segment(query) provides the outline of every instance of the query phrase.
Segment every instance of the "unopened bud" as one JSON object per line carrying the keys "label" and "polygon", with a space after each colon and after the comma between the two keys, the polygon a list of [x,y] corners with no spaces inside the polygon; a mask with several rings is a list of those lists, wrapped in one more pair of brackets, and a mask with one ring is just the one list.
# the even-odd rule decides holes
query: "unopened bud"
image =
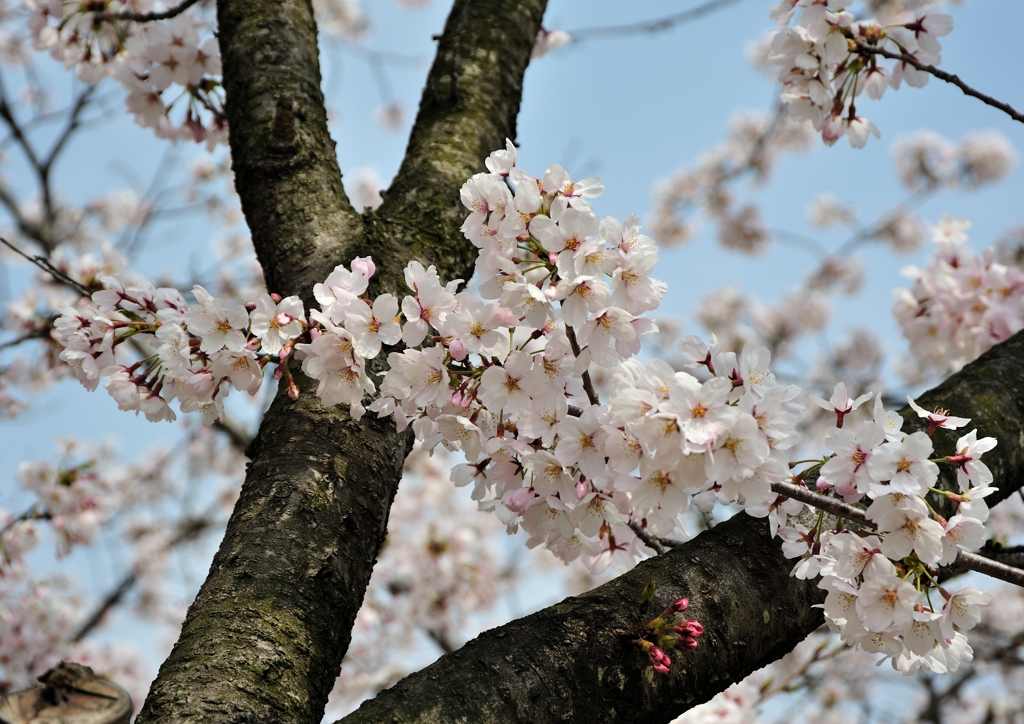
{"label": "unopened bud", "polygon": [[468,355],[468,350],[460,339],[454,339],[449,346],[449,352],[454,360],[459,361],[465,360]]}
{"label": "unopened bud", "polygon": [[684,634],[691,637],[698,637],[703,634],[704,628],[697,620],[690,620],[676,625],[675,629],[677,633]]}
{"label": "unopened bud", "polygon": [[280,303],[282,299],[281,295],[280,295],[276,293],[271,293],[270,296],[275,303]]}
{"label": "unopened bud", "polygon": [[672,604],[670,608],[672,613],[676,613],[684,611],[688,608],[689,604],[688,599],[684,597],[677,600]]}
{"label": "unopened bud", "polygon": [[499,325],[510,329],[517,327],[520,323],[519,317],[509,308],[503,307],[498,310],[497,315],[499,319]]}
{"label": "unopened bud", "polygon": [[278,354],[279,360],[283,362],[290,357],[294,350],[294,344],[290,339],[281,349]]}
{"label": "unopened bud", "polygon": [[247,311],[251,312],[255,310],[256,306],[257,305],[253,302],[246,302],[244,306]]}
{"label": "unopened bud", "polygon": [[681,651],[686,650],[694,650],[698,648],[698,643],[696,639],[686,636],[681,636],[676,641],[674,645],[676,649]]}
{"label": "unopened bud", "polygon": [[640,605],[641,613],[645,613],[648,609],[652,600],[656,589],[656,583],[652,579],[643,590],[641,594]]}
{"label": "unopened bud", "polygon": [[666,671],[661,673],[667,673],[667,669],[671,664],[671,660],[663,650],[657,646],[651,646],[648,653],[655,668],[659,665],[666,667]]}
{"label": "unopened bud", "polygon": [[287,386],[287,393],[290,399],[294,400],[298,399],[299,395],[299,389],[293,378],[291,379]]}
{"label": "unopened bud", "polygon": [[375,272],[375,265],[370,256],[366,257],[357,257],[352,260],[351,264],[351,268],[353,272],[361,273],[364,277],[369,278],[373,276]]}
{"label": "unopened bud", "polygon": [[530,488],[524,487],[516,490],[504,501],[504,505],[510,510],[518,514],[523,514],[533,499],[537,497],[535,492]]}

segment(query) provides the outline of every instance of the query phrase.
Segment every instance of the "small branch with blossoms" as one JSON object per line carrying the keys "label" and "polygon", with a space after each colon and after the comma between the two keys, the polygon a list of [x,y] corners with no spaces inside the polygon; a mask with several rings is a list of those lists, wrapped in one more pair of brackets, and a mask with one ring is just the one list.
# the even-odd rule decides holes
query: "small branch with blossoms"
{"label": "small branch with blossoms", "polygon": [[161,11],[153,11],[141,13],[128,11],[114,12],[99,12],[94,14],[94,19],[99,22],[109,22],[126,21],[144,23],[170,19],[179,15],[194,5],[200,0],[184,0],[180,4]]}
{"label": "small branch with blossoms", "polygon": [[957,87],[966,95],[976,98],[984,103],[1000,110],[1010,116],[1013,120],[1024,123],[1024,115],[1005,102],[1000,101],[973,88],[960,79],[957,75],[948,73],[928,63],[924,63],[917,59],[904,53],[895,52],[869,44],[859,39],[855,41],[857,49],[863,54],[874,54],[890,59],[899,61],[920,71],[925,72]]}
{"label": "small branch with blossoms", "polygon": [[127,0],[107,0],[99,3],[76,0],[57,0],[49,2],[32,5],[29,26],[37,48],[46,50],[66,67],[74,66],[78,77],[87,84],[99,84],[107,76],[119,82],[126,93],[125,106],[140,126],[151,128],[158,137],[175,141],[184,139],[206,143],[209,149],[227,140],[227,123],[223,103],[219,49],[210,21],[200,13],[185,13],[199,0],[187,0],[164,11],[134,12],[135,5]]}
{"label": "small branch with blossoms", "polygon": [[[924,86],[930,77],[924,66],[940,62],[941,47],[938,38],[951,32],[954,22],[949,15],[928,10],[919,12],[912,22],[885,26],[868,21],[857,21],[852,13],[843,9],[835,10],[809,0],[782,0],[771,8],[771,16],[782,26],[772,39],[768,60],[780,68],[778,79],[782,82],[781,100],[788,105],[792,120],[809,120],[829,146],[845,135],[853,148],[865,146],[869,135],[880,135],[874,123],[856,113],[856,99],[865,92],[870,99],[880,99],[888,86],[897,91],[903,82],[916,87]],[[899,62],[890,69],[877,63],[877,56],[896,58]],[[787,26],[799,8],[799,18],[793,27]]]}
{"label": "small branch with blossoms", "polygon": [[[296,359],[324,405],[344,405],[356,421],[369,411],[412,429],[426,451],[442,445],[467,459],[450,472],[455,486],[472,486],[471,497],[512,531],[520,528],[566,563],[580,558],[595,573],[615,564],[631,565],[648,551],[659,553],[687,535],[681,516],[690,509],[737,504],[753,517],[767,517],[801,579],[823,576],[822,585],[835,592],[825,611],[849,644],[869,646],[879,636],[888,643],[882,650],[902,669],[953,670],[962,658],[973,609],[985,594],[949,594],[935,583],[931,567],[955,561],[961,548],[981,547],[992,474],[979,458],[996,443],[972,432],[959,440],[955,456],[939,461],[957,466],[961,494],[944,493],[958,508],[948,521],[933,513],[926,499],[939,477],[931,440],[926,432],[901,433],[902,419],[875,398],[872,419],[852,429],[844,421],[873,395],[851,399],[842,383],[828,400],[814,400],[837,416],[825,443],[834,453],[793,474],[804,391],[775,380],[769,350],[748,345],[738,354],[689,336],[678,347],[691,364],[679,372],[660,360],[637,362],[643,338],[658,329],[646,313],[657,308],[667,287],[651,275],[658,257],[656,242],[642,234],[636,218],[597,217],[590,203],[604,189],[598,179],[575,180],[557,164],[537,178],[518,167],[512,142],[486,159],[487,172],[471,177],[460,192],[468,214],[461,231],[477,248],[478,292],[457,291],[462,280],[442,281],[435,268],[413,260],[405,268],[406,295],[366,295],[376,267],[369,257],[339,266],[311,291],[320,307],[307,315],[299,298],[262,295],[248,306],[228,304],[196,286],[191,306],[175,290],[103,279],[105,288],[75,307],[62,308],[54,333],[75,376],[92,390],[101,380],[122,409],[142,412],[151,420],[174,419],[168,403],[177,398],[182,411],[202,410],[205,422],[218,420],[231,389],[256,394],[270,363],[293,399],[300,393],[289,366]],[[809,502],[821,508],[821,497],[848,504],[869,501],[864,516],[878,527],[874,535],[826,528],[822,511],[813,529],[787,523]],[[778,491],[815,471],[822,495],[802,500]],[[966,425],[965,419],[922,411],[932,432]],[[610,395],[602,403],[590,382],[591,365],[608,370]],[[119,359],[128,339],[146,351],[138,361]],[[366,363],[387,352],[387,370],[374,375]],[[932,606],[936,589],[950,605]],[[933,635],[929,639],[917,627],[923,620]]]}
{"label": "small branch with blossoms", "polygon": [[[878,530],[877,523],[869,519],[863,510],[840,500],[815,493],[804,487],[792,483],[778,482],[772,484],[772,490],[784,496],[794,499],[838,517],[858,524],[871,530]],[[954,560],[949,566],[954,569],[972,570],[1009,583],[1024,587],[1024,569],[1004,564],[979,554],[959,550]]]}
{"label": "small branch with blossoms", "polygon": [[86,296],[90,295],[92,291],[80,282],[70,277],[57,267],[45,256],[28,254],[2,237],[0,237],[0,243],[7,247],[51,276],[57,283],[65,285]]}

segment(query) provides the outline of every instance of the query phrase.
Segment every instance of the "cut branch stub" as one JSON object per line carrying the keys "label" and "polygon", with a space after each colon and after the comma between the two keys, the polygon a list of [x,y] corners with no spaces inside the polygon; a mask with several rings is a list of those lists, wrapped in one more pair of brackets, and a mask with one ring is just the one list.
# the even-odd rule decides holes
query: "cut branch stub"
{"label": "cut branch stub", "polygon": [[90,667],[70,662],[62,662],[38,678],[41,683],[31,688],[10,693],[0,700],[0,724],[44,724],[48,723],[75,724],[129,724],[133,709],[131,699],[126,691],[110,681],[95,675]]}

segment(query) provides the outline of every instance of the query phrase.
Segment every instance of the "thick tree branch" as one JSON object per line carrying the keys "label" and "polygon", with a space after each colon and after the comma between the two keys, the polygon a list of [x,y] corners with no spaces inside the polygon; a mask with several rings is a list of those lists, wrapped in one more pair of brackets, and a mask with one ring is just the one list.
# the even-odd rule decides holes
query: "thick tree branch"
{"label": "thick tree branch", "polygon": [[484,170],[483,161],[490,152],[504,147],[506,138],[514,139],[524,74],[547,0],[457,0],[449,16],[427,82],[403,162],[376,215],[370,222],[373,254],[395,254],[401,260],[416,258],[436,265],[443,279],[469,278],[478,251],[458,231],[466,215],[458,193],[468,177]]}
{"label": "thick tree branch", "polygon": [[[298,294],[311,306],[313,285],[357,254],[372,254],[377,263],[376,290],[401,293],[403,265],[412,258],[435,264],[444,277],[471,272],[475,248],[457,232],[463,215],[458,190],[470,174],[483,170],[483,158],[513,135],[525,68],[543,11],[543,0],[463,0],[455,4],[428,81],[407,156],[388,207],[365,219],[354,211],[344,193],[321,93],[315,26],[309,0],[219,0],[218,21],[235,182],[269,290],[285,295]],[[368,415],[356,423],[339,408],[323,408],[309,379],[295,373],[302,394],[296,402],[280,391],[247,451],[251,460],[240,496],[207,579],[189,611],[178,642],[153,685],[138,721],[250,722],[255,721],[318,722],[337,674],[380,546],[411,436],[397,433],[392,422]],[[470,81],[455,93],[456,77]]]}
{"label": "thick tree branch", "polygon": [[866,54],[873,54],[899,61],[911,66],[920,71],[928,73],[939,79],[956,86],[965,94],[980,100],[984,103],[1000,110],[1010,116],[1013,120],[1024,123],[1024,114],[1017,111],[1010,105],[978,91],[961,80],[957,75],[946,72],[930,64],[923,63],[908,55],[894,52],[857,40],[856,45],[859,52]]}
{"label": "thick tree branch", "polygon": [[[821,611],[810,607],[824,598],[813,583],[789,578],[791,564],[769,536],[767,523],[740,515],[689,542],[686,546],[644,561],[630,572],[590,592],[488,632],[384,692],[341,721],[345,724],[455,722],[540,724],[547,722],[666,722],[695,705],[707,701],[730,684],[785,654],[822,623]],[[697,651],[671,654],[675,662],[671,675],[654,675],[646,656],[631,641],[630,632],[636,624],[641,591],[652,578],[658,585],[653,611],[684,595],[691,601],[687,614],[705,626]]]}
{"label": "thick tree branch", "polygon": [[[815,585],[789,576],[792,562],[783,559],[778,541],[769,541],[765,523],[742,516],[720,525],[677,548],[641,563],[636,569],[586,595],[564,602],[489,632],[382,693],[343,720],[344,724],[447,721],[498,722],[667,722],[784,653],[820,623],[817,612],[803,607],[821,599]],[[1000,445],[984,457],[1000,490],[986,499],[991,505],[1012,495],[1024,482],[1024,331],[991,350],[918,400],[924,408],[943,407],[970,418],[981,434],[998,436]],[[619,637],[634,626],[640,590],[653,577],[666,600],[685,595],[692,601],[688,614],[700,620],[708,633],[693,656],[683,656],[668,677],[656,677],[637,652]],[[951,453],[958,434],[939,429],[933,437],[938,456]],[[921,420],[907,408],[905,431],[922,428]],[[939,486],[956,486],[955,477],[945,470]]]}

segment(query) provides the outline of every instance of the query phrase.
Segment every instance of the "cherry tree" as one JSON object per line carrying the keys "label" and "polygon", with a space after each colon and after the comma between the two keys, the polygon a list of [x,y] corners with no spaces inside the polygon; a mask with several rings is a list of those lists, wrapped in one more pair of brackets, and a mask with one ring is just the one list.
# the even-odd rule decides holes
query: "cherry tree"
{"label": "cherry tree", "polygon": [[[923,682],[921,711],[936,720],[983,676],[1015,677],[1020,631],[1010,616],[985,618],[994,577],[1008,584],[996,594],[1018,602],[1024,579],[1014,547],[1024,414],[1019,410],[1024,291],[1020,233],[979,254],[967,247],[967,222],[945,216],[933,225],[934,258],[926,268],[910,268],[893,312],[910,346],[904,382],[930,391],[897,399],[881,378],[870,336],[854,340],[808,370],[796,371],[806,336],[826,324],[828,298],[858,287],[858,249],[869,243],[914,247],[924,232],[906,203],[865,225],[835,197],[817,200],[811,220],[856,228],[838,251],[790,234],[819,257],[818,271],[774,308],[723,290],[699,310],[709,333],[673,339],[673,322],[655,314],[670,286],[656,276],[660,249],[685,242],[700,212],[727,247],[754,254],[785,234],[766,228],[755,205],[738,206],[733,188],[744,177],[766,180],[779,157],[821,142],[862,148],[880,131],[864,110],[891,93],[942,81],[1020,123],[1016,109],[937,67],[954,19],[932,6],[880,2],[849,10],[830,2],[783,0],[765,14],[778,26],[752,54],[780,85],[772,115],[737,119],[724,144],[659,188],[649,235],[635,215],[601,207],[602,181],[521,165],[514,139],[527,64],[589,32],[567,33],[543,26],[545,2],[456,1],[441,35],[400,169],[388,188],[357,211],[342,183],[320,82],[318,30],[353,40],[366,24],[362,9],[348,2],[99,3],[50,1],[10,11],[7,64],[25,67],[30,45],[62,63],[83,82],[49,151],[38,151],[31,132],[47,113],[26,114],[2,88],[0,116],[36,177],[37,201],[0,189],[12,225],[3,246],[39,273],[31,289],[6,311],[10,349],[34,348],[2,370],[0,406],[17,416],[34,388],[67,376],[155,424],[187,419],[182,447],[114,465],[111,451],[64,440],[57,461],[22,463],[17,478],[36,500],[24,512],[0,510],[7,633],[0,636],[5,688],[14,688],[59,658],[72,658],[128,682],[137,661],[89,638],[134,587],[142,615],[182,625],[177,641],[150,687],[137,720],[320,720],[332,691],[341,710],[376,694],[342,721],[749,720],[768,697],[805,685],[815,711],[848,718],[853,689],[837,695],[826,679],[874,659]],[[231,148],[229,162],[199,161],[178,193],[232,225],[237,214],[223,185],[233,184],[259,266],[239,262],[231,245],[216,276],[184,284],[146,279],[108,239],[122,233],[126,250],[165,212],[157,193],[73,209],[51,187],[51,168],[78,128],[121,104],[157,138]],[[898,172],[916,197],[997,182],[1014,166],[1012,146],[1001,135],[975,134],[956,144],[923,134],[897,149]],[[66,597],[66,584],[28,563],[45,524],[60,556],[117,526],[135,555],[123,580],[83,616]],[[581,594],[460,643],[464,621],[556,559],[581,575],[565,584]],[[187,614],[161,600],[160,581],[170,553],[223,525],[223,541]],[[715,0],[650,24],[604,30],[619,33],[659,31],[731,3]],[[416,634],[445,654],[412,676],[402,660]],[[253,437],[233,414],[239,397],[271,400]],[[494,537],[521,530],[532,553],[504,563]],[[202,480],[204,508],[169,514],[193,489]],[[395,124],[401,107],[390,99],[380,121]],[[879,685],[865,672],[860,692]]]}

